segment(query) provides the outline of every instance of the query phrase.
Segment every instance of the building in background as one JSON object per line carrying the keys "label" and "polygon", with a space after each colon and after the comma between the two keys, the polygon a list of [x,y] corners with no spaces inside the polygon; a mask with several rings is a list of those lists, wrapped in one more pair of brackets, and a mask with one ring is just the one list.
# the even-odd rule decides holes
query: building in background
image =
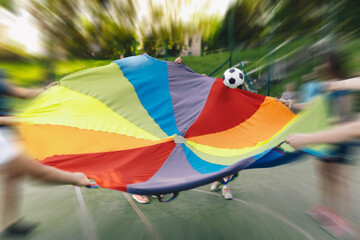
{"label": "building in background", "polygon": [[197,33],[196,34],[190,35],[185,35],[184,40],[184,45],[182,51],[182,56],[200,56],[201,54],[201,35]]}

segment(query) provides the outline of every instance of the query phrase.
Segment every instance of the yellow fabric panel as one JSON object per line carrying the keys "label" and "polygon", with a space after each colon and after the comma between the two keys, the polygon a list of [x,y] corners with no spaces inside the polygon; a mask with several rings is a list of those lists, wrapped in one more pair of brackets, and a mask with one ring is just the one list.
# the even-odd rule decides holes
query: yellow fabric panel
{"label": "yellow fabric panel", "polygon": [[60,85],[79,93],[92,97],[100,101],[116,113],[122,116],[135,125],[147,132],[160,138],[167,138],[168,136],[149,114],[142,104],[136,92],[134,87],[124,75],[119,66],[115,63],[111,63],[111,64],[104,66],[87,69],[66,76],[60,80]]}
{"label": "yellow fabric panel", "polygon": [[45,92],[34,100],[30,105],[20,116],[25,122],[35,124],[44,124],[59,125],[106,132],[120,134],[150,140],[157,140],[161,139],[141,129],[118,114],[96,99],[80,93],[73,91],[62,86],[55,86]]}

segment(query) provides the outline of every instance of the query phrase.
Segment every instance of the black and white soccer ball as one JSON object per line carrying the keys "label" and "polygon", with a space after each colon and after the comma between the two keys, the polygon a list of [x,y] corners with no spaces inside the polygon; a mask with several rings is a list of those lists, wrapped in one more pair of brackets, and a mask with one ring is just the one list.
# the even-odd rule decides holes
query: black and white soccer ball
{"label": "black and white soccer ball", "polygon": [[234,89],[240,87],[244,82],[244,75],[242,71],[237,68],[228,68],[224,73],[223,77],[223,81],[224,85],[230,88]]}

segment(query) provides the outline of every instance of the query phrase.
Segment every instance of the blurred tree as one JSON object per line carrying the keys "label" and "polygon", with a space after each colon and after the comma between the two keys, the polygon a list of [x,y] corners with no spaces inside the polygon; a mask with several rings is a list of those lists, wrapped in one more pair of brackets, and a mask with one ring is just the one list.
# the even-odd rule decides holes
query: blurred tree
{"label": "blurred tree", "polygon": [[179,0],[165,0],[163,5],[157,4],[153,0],[148,0],[150,16],[145,16],[140,23],[140,32],[144,51],[154,56],[158,56],[164,54],[163,49],[167,46],[168,50],[168,54],[174,56],[179,55],[183,48],[185,35],[191,36],[194,35],[201,35],[203,44],[207,45],[211,42],[217,29],[220,25],[221,19],[218,15],[207,15],[206,13],[210,2],[209,0],[205,1],[200,11],[196,12],[188,19],[184,19],[181,14],[183,9],[192,4],[192,0],[187,0],[183,1]]}
{"label": "blurred tree", "polygon": [[[170,55],[178,55],[180,52],[182,47],[184,34],[183,22],[179,15],[179,11],[184,3],[184,1],[178,0],[166,0],[165,4],[161,5],[155,3],[151,0],[148,1],[149,7],[149,14],[148,18],[143,18],[141,24],[140,22],[139,27],[142,39],[144,51],[151,55],[155,56],[159,56],[164,54],[164,48],[167,47]],[[192,1],[187,0],[188,3]]]}
{"label": "blurred tree", "polygon": [[322,4],[323,0],[304,0],[300,1],[296,0],[282,0],[278,1],[272,1],[277,3],[276,9],[272,18],[268,23],[273,26],[275,31],[279,35],[285,36],[288,38],[296,34],[303,33],[313,33],[321,27],[323,23],[322,14]]}
{"label": "blurred tree", "polygon": [[87,26],[85,30],[88,34],[89,40],[92,45],[93,55],[98,58],[118,58],[120,55],[129,56],[133,54],[133,47],[134,43],[137,43],[136,27],[137,19],[137,7],[133,1],[124,1],[95,0],[89,1],[88,8],[90,13],[90,17],[87,21]]}
{"label": "blurred tree", "polygon": [[340,1],[340,5],[338,11],[337,19],[338,23],[338,27],[339,31],[343,34],[350,35],[356,37],[360,37],[360,5],[358,0],[342,0],[344,1]]}
{"label": "blurred tree", "polygon": [[[211,48],[227,47],[229,43],[229,30],[233,30],[233,40],[238,44],[245,44],[254,43],[262,37],[262,33],[265,29],[264,21],[263,20],[267,13],[266,5],[267,1],[263,0],[259,0],[247,1],[238,0],[229,8],[220,27],[219,27],[214,36],[212,43]],[[233,29],[229,29],[229,25],[233,24]],[[233,22],[231,17],[232,11],[234,15]]]}
{"label": "blurred tree", "polygon": [[31,0],[30,11],[39,24],[40,28],[48,41],[49,55],[53,58],[62,55],[79,58],[118,58],[120,54],[130,55],[133,42],[136,38],[135,30],[136,8],[133,2],[125,0],[118,1],[96,0],[79,1],[65,0]]}
{"label": "blurred tree", "polygon": [[312,34],[319,32],[322,38],[323,37],[341,32],[341,35],[354,35],[359,36],[360,18],[359,0],[304,0],[300,1],[296,0],[271,0],[272,4],[276,7],[273,16],[269,22],[269,26],[273,26],[277,34],[285,36],[302,35],[302,36]]}
{"label": "blurred tree", "polygon": [[[201,13],[196,14],[188,23],[181,15],[181,10],[193,2],[189,0],[164,0],[162,5],[155,1],[148,0],[147,16],[141,16],[139,9],[144,7],[144,1],[112,0],[81,0],[77,1],[67,0],[31,0],[30,11],[38,23],[47,42],[49,58],[67,57],[84,58],[97,58],[101,59],[116,58],[122,55],[126,56],[131,55],[140,50],[139,46],[141,42],[144,51],[154,56],[164,55],[166,46],[169,55],[179,55],[183,46],[183,39],[186,34],[201,34],[205,43],[213,40],[215,31],[219,25],[221,19],[217,16],[205,16],[206,5]],[[139,20],[139,16],[144,17]],[[205,4],[209,4],[209,0]]]}
{"label": "blurred tree", "polygon": [[83,31],[81,25],[81,18],[79,12],[80,11],[79,6],[76,2],[69,0],[31,0],[30,11],[35,19],[36,19],[43,35],[46,40],[48,47],[48,57],[53,58],[58,58],[61,54],[82,58],[87,58],[91,56],[91,50],[89,46],[90,44]]}
{"label": "blurred tree", "polygon": [[14,12],[15,8],[14,9],[14,4],[13,0],[0,0],[0,6],[10,11]]}
{"label": "blurred tree", "polygon": [[194,14],[190,23],[186,27],[187,31],[191,34],[200,33],[202,37],[202,46],[203,50],[204,48],[208,49],[210,45],[214,45],[214,41],[217,31],[221,25],[221,24],[223,20],[219,15],[204,15],[202,11],[198,13]]}

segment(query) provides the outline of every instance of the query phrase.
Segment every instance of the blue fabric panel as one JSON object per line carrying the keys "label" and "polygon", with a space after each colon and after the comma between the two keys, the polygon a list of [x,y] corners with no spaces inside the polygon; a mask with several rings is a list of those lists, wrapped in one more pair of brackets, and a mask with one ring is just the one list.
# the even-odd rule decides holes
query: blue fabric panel
{"label": "blue fabric panel", "polygon": [[[130,57],[114,61],[120,68],[124,75],[134,87],[140,101],[149,114],[167,135],[179,134],[179,131],[176,125],[171,97],[169,91],[168,77],[167,62],[152,58],[147,55],[141,55],[139,56]],[[144,77],[144,72],[149,73]]]}
{"label": "blue fabric panel", "polygon": [[198,172],[205,174],[217,172],[227,167],[226,165],[220,165],[211,163],[201,159],[188,148],[184,145],[182,145],[184,150],[184,152],[188,160],[188,161],[192,167],[194,169]]}
{"label": "blue fabric panel", "polygon": [[330,157],[331,157],[333,153],[334,155],[334,151],[330,151],[324,152],[316,151],[312,149],[306,148],[304,148],[300,150],[304,152],[305,153],[306,153],[315,157],[323,158]]}
{"label": "blue fabric panel", "polygon": [[[245,169],[262,168],[268,168],[277,166],[292,162],[296,160],[301,156],[304,154],[300,151],[299,151],[283,154],[273,149],[269,151],[264,155],[259,158]],[[256,158],[256,157],[257,156],[253,157]]]}

